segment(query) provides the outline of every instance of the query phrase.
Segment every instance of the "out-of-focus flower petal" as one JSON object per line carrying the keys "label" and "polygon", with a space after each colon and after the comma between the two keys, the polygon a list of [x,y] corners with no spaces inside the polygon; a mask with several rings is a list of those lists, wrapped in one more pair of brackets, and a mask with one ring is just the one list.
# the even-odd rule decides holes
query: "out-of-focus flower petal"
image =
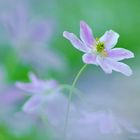
{"label": "out-of-focus flower petal", "polygon": [[100,39],[101,42],[104,42],[106,49],[110,49],[114,47],[117,43],[118,42],[119,34],[111,30],[107,31],[105,33]]}
{"label": "out-of-focus flower petal", "polygon": [[75,34],[65,31],[64,30],[63,35],[64,37],[70,41],[75,48],[81,51],[86,52],[90,50],[83,44],[81,40],[79,40],[77,36]]}
{"label": "out-of-focus flower petal", "polygon": [[132,71],[130,67],[127,65],[121,62],[118,62],[112,59],[108,58],[107,57],[106,62],[109,66],[111,68],[113,69],[111,70],[114,70],[123,74],[127,76],[128,76],[132,75]]}
{"label": "out-of-focus flower petal", "polygon": [[38,23],[33,23],[33,25],[31,25],[29,34],[29,38],[30,38],[32,42],[39,43],[43,43],[48,40],[49,40],[50,36],[51,36],[53,31],[53,27],[52,27],[53,25],[54,24],[49,21],[45,20],[44,21],[36,22]]}
{"label": "out-of-focus flower petal", "polygon": [[104,72],[109,74],[112,73],[112,68],[110,67],[111,66],[106,63],[106,59],[99,56],[97,56],[97,63],[104,71]]}
{"label": "out-of-focus flower petal", "polygon": [[83,21],[81,21],[80,24],[80,37],[83,42],[84,42],[86,46],[91,48],[95,43],[95,39],[94,39],[92,31],[90,27]]}
{"label": "out-of-focus flower petal", "polygon": [[20,93],[20,91],[16,88],[12,86],[13,87],[7,87],[1,91],[0,92],[0,105],[3,104],[5,105],[3,106],[7,105],[7,107],[12,107],[10,105],[15,103],[19,101],[22,101],[23,97]]}
{"label": "out-of-focus flower petal", "polygon": [[108,52],[109,57],[110,57],[115,60],[119,61],[124,59],[133,58],[134,56],[134,55],[131,51],[121,48],[115,48],[111,50]]}
{"label": "out-of-focus flower petal", "polygon": [[16,86],[21,89],[27,92],[38,94],[44,93],[48,94],[46,93],[49,92],[54,89],[58,87],[58,85],[57,81],[56,81],[52,79],[48,80],[44,80],[38,79],[34,73],[30,72],[29,75],[29,77],[31,81],[30,83],[16,82]]}
{"label": "out-of-focus flower petal", "polygon": [[42,101],[42,98],[44,97],[40,96],[34,95],[36,96],[31,97],[24,105],[23,107],[23,111],[27,113],[38,113],[38,111],[40,111],[42,103],[41,105]]}
{"label": "out-of-focus flower petal", "polygon": [[58,70],[62,70],[65,66],[65,64],[62,57],[60,58],[59,54],[56,53],[47,47],[45,49],[44,45],[50,41],[53,32],[55,28],[55,23],[52,18],[52,20],[42,19],[32,20],[31,17],[30,13],[28,13],[28,8],[26,4],[23,3],[25,2],[20,2],[20,4],[18,4],[12,9],[8,10],[8,11],[1,14],[0,15],[0,21],[7,31],[7,34],[13,47],[15,48],[17,53],[22,60],[25,61],[22,63],[27,63],[29,64],[38,71],[44,71],[44,72],[49,69],[54,68]]}
{"label": "out-of-focus flower petal", "polygon": [[32,93],[36,93],[37,91],[36,90],[36,86],[30,83],[16,82],[15,86],[16,84],[16,88],[17,87],[25,91]]}
{"label": "out-of-focus flower petal", "polygon": [[5,27],[8,33],[10,40],[11,38],[13,42],[14,42],[24,37],[26,31],[25,31],[27,27],[27,19],[28,21],[27,16],[28,18],[27,13],[27,9],[25,5],[23,7],[23,4],[18,4],[18,5],[15,9],[14,8],[12,12],[10,11],[5,12],[1,14],[0,19],[0,20]]}
{"label": "out-of-focus flower petal", "polygon": [[101,133],[106,134],[112,133],[117,134],[123,133],[122,132],[122,131],[118,123],[117,122],[117,121],[113,115],[109,113],[108,115],[106,112],[102,112],[97,115],[99,115],[98,118],[99,128],[101,132]]}
{"label": "out-of-focus flower petal", "polygon": [[82,57],[84,63],[89,64],[97,64],[96,61],[96,55],[95,54],[87,53],[88,54],[84,54]]}

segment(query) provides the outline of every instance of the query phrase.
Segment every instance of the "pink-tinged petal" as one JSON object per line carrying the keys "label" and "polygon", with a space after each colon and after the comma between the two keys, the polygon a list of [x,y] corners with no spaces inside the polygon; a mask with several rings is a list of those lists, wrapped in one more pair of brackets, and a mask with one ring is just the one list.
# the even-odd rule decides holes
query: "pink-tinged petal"
{"label": "pink-tinged petal", "polygon": [[16,82],[15,86],[16,84],[16,88],[17,87],[22,90],[26,91],[33,94],[33,93],[37,93],[38,90],[37,90],[36,86],[31,83],[28,83]]}
{"label": "pink-tinged petal", "polygon": [[16,82],[16,86],[21,89],[27,92],[34,94],[40,94],[45,92],[46,93],[51,91],[49,90],[52,90],[58,87],[58,85],[57,81],[56,81],[52,79],[48,80],[44,80],[38,79],[34,73],[30,72],[29,74],[29,78],[31,81],[30,83]]}
{"label": "pink-tinged petal", "polygon": [[112,112],[108,111],[110,112],[106,111],[99,111],[97,112],[91,113],[87,113],[87,114],[83,116],[85,117],[83,122],[83,119],[82,119],[79,121],[86,123],[94,125],[92,126],[97,126],[97,127],[102,134],[107,134],[111,133],[114,134],[118,134],[122,133],[122,128],[121,128],[119,123],[118,122],[118,118],[117,120],[116,116],[113,115]]}
{"label": "pink-tinged petal", "polygon": [[91,48],[94,44],[95,42],[95,40],[93,36],[92,29],[83,21],[81,21],[80,24],[80,37],[83,42],[84,42],[86,46]]}
{"label": "pink-tinged petal", "polygon": [[86,53],[88,54],[84,54],[82,57],[84,63],[89,64],[97,64],[96,61],[96,57],[98,57],[94,54]]}
{"label": "pink-tinged petal", "polygon": [[102,68],[104,72],[109,74],[112,73],[112,68],[107,64],[106,59],[99,56],[97,58],[97,64]]}
{"label": "pink-tinged petal", "polygon": [[113,49],[108,52],[110,58],[111,56],[111,58],[116,60],[119,61],[124,59],[133,58],[134,57],[134,53],[128,50],[121,48],[117,48]]}
{"label": "pink-tinged petal", "polygon": [[27,113],[37,113],[40,109],[43,98],[40,96],[34,96],[32,97],[25,103],[23,107],[23,111]]}
{"label": "pink-tinged petal", "polygon": [[120,134],[122,131],[118,123],[117,122],[116,118],[110,113],[106,113],[105,112],[101,113],[98,119],[99,119],[99,126],[100,130],[103,134],[107,134],[111,133]]}
{"label": "pink-tinged petal", "polygon": [[82,42],[82,41],[79,40],[75,34],[67,32],[68,31],[64,31],[63,34],[64,37],[69,40],[74,47],[79,50],[85,52],[89,51],[89,47],[88,49]]}
{"label": "pink-tinged petal", "polygon": [[114,70],[123,74],[127,76],[133,75],[131,74],[134,72],[132,72],[131,68],[127,65],[121,62],[118,62],[112,59],[108,58],[107,57],[106,61],[108,65],[113,69],[111,70]]}
{"label": "pink-tinged petal", "polygon": [[106,134],[111,133],[113,129],[113,126],[112,121],[109,115],[105,114],[106,113],[101,113],[98,119],[99,119],[98,122],[99,120],[98,124],[99,122],[99,128],[101,132],[101,133]]}
{"label": "pink-tinged petal", "polygon": [[119,34],[111,30],[107,31],[106,31],[104,35],[100,38],[100,42],[104,42],[106,49],[110,49],[114,47],[117,43],[118,42]]}

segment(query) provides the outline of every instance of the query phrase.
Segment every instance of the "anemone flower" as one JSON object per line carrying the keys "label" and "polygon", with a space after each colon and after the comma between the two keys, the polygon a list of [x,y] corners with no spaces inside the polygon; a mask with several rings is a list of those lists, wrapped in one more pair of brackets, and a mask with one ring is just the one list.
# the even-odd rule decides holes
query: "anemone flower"
{"label": "anemone flower", "polygon": [[[63,127],[59,127],[64,123],[65,117],[65,113],[67,109],[67,107],[66,105],[68,101],[67,97],[63,95],[63,92],[60,92],[59,88],[59,84],[54,80],[42,80],[36,77],[33,73],[29,73],[29,77],[31,81],[30,83],[26,83],[18,82],[17,81],[16,86],[25,92],[29,93],[29,98],[24,104],[22,110],[26,113],[35,116],[43,121],[44,125],[47,121],[47,127],[49,121],[50,130],[53,126],[53,128],[57,133],[58,138],[63,131]],[[70,110],[71,114],[76,111],[75,107],[72,103]]]}
{"label": "anemone flower", "polygon": [[131,51],[121,48],[114,48],[114,47],[117,43],[118,42],[119,34],[115,32],[112,30],[106,31],[104,35],[99,38],[94,38],[91,28],[83,21],[81,21],[80,24],[80,39],[74,34],[67,31],[65,31],[63,32],[63,36],[70,41],[75,48],[85,53],[82,58],[84,63],[89,64],[94,64],[101,67],[106,73],[112,73],[112,70],[119,72],[127,76],[130,76],[132,73],[132,71],[129,66],[119,61],[124,59],[133,58],[134,56],[134,55]]}
{"label": "anemone flower", "polygon": [[36,77],[35,74],[31,73],[29,73],[29,78],[31,81],[31,83],[29,83],[17,82],[16,85],[17,87],[29,93],[30,93],[31,97],[28,101],[24,104],[23,109],[25,112],[30,112],[39,111],[43,101],[45,100],[47,96],[46,95],[50,93],[51,93],[52,90],[56,89],[58,85],[56,81],[54,80],[41,80]]}

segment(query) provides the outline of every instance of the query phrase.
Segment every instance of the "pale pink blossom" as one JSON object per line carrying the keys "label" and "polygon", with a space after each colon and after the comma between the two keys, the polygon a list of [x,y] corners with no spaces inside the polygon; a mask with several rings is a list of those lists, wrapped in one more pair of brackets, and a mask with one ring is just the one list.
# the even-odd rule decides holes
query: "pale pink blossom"
{"label": "pale pink blossom", "polygon": [[118,42],[119,34],[115,32],[112,30],[106,31],[104,35],[102,37],[98,38],[95,39],[93,35],[92,30],[84,21],[81,21],[80,24],[80,39],[74,34],[67,31],[64,31],[63,36],[70,41],[75,48],[85,53],[82,58],[84,63],[89,64],[94,64],[101,67],[106,73],[112,73],[112,70],[119,72],[127,76],[130,76],[132,73],[132,71],[129,66],[119,61],[124,59],[133,58],[134,56],[134,55],[131,51],[121,48],[114,48],[114,47],[117,43]]}

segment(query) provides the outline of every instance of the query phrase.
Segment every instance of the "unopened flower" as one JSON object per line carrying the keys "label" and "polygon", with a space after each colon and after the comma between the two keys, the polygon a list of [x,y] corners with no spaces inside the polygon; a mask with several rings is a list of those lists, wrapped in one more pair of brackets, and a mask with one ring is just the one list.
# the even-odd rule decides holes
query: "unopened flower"
{"label": "unopened flower", "polygon": [[133,58],[134,56],[134,55],[131,51],[121,48],[114,48],[114,47],[117,43],[118,42],[119,34],[115,32],[112,30],[106,31],[104,35],[102,37],[98,38],[95,39],[92,33],[92,31],[90,27],[83,21],[81,21],[80,24],[80,40],[75,34],[65,31],[64,30],[63,36],[71,42],[74,47],[81,51],[85,53],[82,58],[83,58],[83,62],[87,64],[94,64],[98,66],[98,65],[107,73],[112,73],[112,70],[123,73],[124,75],[129,76],[132,74],[132,71],[129,66],[119,61],[124,59]]}

